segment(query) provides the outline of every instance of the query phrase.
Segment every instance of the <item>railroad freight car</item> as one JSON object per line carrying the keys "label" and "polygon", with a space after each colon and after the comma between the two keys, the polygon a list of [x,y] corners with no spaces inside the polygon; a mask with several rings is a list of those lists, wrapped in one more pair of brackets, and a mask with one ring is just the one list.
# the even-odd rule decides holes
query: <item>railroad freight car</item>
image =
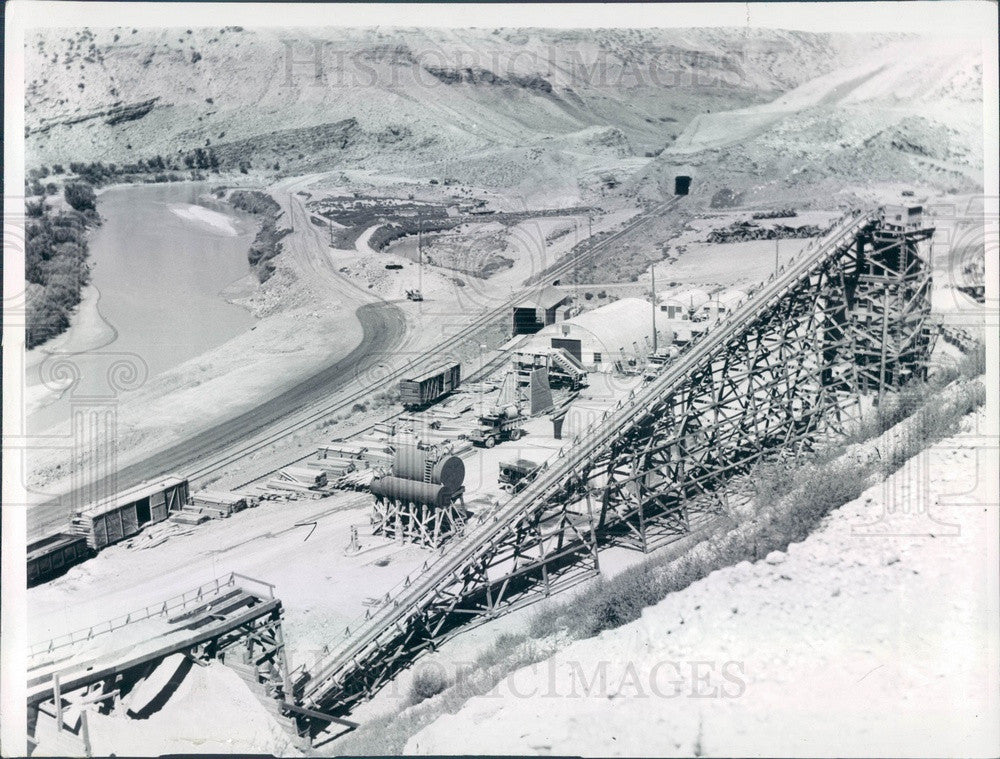
{"label": "railroad freight car", "polygon": [[92,505],[80,511],[72,520],[73,532],[86,538],[88,546],[96,551],[138,533],[148,524],[165,520],[172,511],[181,510],[189,498],[188,480],[173,476],[169,476],[159,480],[147,482],[119,494],[109,501]]}
{"label": "railroad freight car", "polygon": [[461,380],[461,363],[450,363],[437,366],[413,377],[401,380],[399,387],[401,401],[406,408],[415,408],[427,405],[443,397],[457,388]]}
{"label": "railroad freight car", "polygon": [[70,567],[88,558],[91,554],[85,536],[60,533],[29,544],[27,548],[27,583],[28,587],[47,581],[61,574]]}

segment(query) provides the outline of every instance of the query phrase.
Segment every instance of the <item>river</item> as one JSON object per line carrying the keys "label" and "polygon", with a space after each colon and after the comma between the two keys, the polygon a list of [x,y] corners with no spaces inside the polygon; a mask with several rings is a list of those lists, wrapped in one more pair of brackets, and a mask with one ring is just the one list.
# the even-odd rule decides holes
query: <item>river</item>
{"label": "river", "polygon": [[[223,343],[252,326],[256,319],[246,310],[227,302],[219,292],[250,272],[246,254],[257,228],[253,218],[206,197],[209,183],[174,183],[166,184],[114,187],[98,195],[98,209],[104,223],[90,232],[91,284],[99,295],[96,308],[76,315],[66,342],[50,341],[59,353],[73,353],[73,361],[83,377],[73,392],[80,395],[84,385],[104,380],[111,354],[129,354],[128,359],[144,365],[148,378],[172,368]],[[36,433],[68,419],[69,403],[66,397],[33,409],[28,418],[29,429]],[[28,353],[27,385],[39,387],[41,356],[49,346],[44,345]],[[76,324],[76,319],[98,324]]]}

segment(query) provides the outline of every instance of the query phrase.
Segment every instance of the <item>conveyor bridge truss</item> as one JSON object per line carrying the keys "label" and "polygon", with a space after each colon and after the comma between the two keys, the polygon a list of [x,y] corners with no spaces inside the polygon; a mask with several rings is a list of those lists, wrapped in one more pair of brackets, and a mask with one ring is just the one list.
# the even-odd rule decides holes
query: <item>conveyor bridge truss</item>
{"label": "conveyor bridge truss", "polygon": [[688,347],[654,379],[568,444],[531,484],[482,523],[474,524],[417,578],[329,647],[330,652],[291,686],[301,707],[325,713],[342,713],[377,691],[422,652],[435,647],[460,629],[524,605],[598,573],[598,546],[611,541],[627,542],[645,551],[661,535],[684,533],[693,506],[713,498],[713,492],[731,476],[746,471],[767,452],[803,450],[821,433],[836,432],[859,410],[862,392],[889,390],[893,384],[924,372],[933,337],[926,325],[929,312],[930,267],[919,255],[919,243],[934,234],[928,227],[893,227],[880,209],[848,214],[748,296],[731,314]]}

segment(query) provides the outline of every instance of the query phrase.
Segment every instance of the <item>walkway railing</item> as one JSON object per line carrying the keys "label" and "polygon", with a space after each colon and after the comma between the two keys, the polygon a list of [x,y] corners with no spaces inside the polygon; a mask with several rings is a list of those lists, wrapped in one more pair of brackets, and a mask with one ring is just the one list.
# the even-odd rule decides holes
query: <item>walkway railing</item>
{"label": "walkway railing", "polygon": [[234,572],[230,572],[204,584],[156,604],[152,604],[117,617],[28,646],[28,661],[55,651],[120,629],[128,625],[156,617],[164,617],[173,612],[180,611],[203,602],[206,598],[217,595],[227,588],[239,586],[248,581],[265,586],[267,595],[273,598],[273,586]]}

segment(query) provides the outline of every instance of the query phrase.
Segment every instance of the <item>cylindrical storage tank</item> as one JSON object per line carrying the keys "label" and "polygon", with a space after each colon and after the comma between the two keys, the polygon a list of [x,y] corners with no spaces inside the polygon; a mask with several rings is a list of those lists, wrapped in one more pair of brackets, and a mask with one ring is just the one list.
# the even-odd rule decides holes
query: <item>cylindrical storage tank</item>
{"label": "cylindrical storage tank", "polygon": [[456,491],[464,485],[465,469],[464,462],[460,457],[452,455],[447,455],[439,459],[434,465],[432,472],[432,481],[437,482],[441,484],[450,491]]}
{"label": "cylindrical storage tank", "polygon": [[373,480],[370,486],[371,492],[377,496],[383,496],[405,501],[438,507],[447,507],[453,491],[440,484],[420,482],[393,476],[386,476],[381,478]]}
{"label": "cylindrical storage tank", "polygon": [[446,455],[436,459],[432,452],[409,445],[402,445],[397,448],[393,463],[393,476],[424,482],[429,461],[430,463],[430,482],[443,485],[451,492],[463,486],[465,473],[464,461],[455,455]]}
{"label": "cylindrical storage tank", "polygon": [[503,418],[512,419],[516,418],[518,415],[518,410],[516,405],[510,404],[500,409],[500,414]]}

